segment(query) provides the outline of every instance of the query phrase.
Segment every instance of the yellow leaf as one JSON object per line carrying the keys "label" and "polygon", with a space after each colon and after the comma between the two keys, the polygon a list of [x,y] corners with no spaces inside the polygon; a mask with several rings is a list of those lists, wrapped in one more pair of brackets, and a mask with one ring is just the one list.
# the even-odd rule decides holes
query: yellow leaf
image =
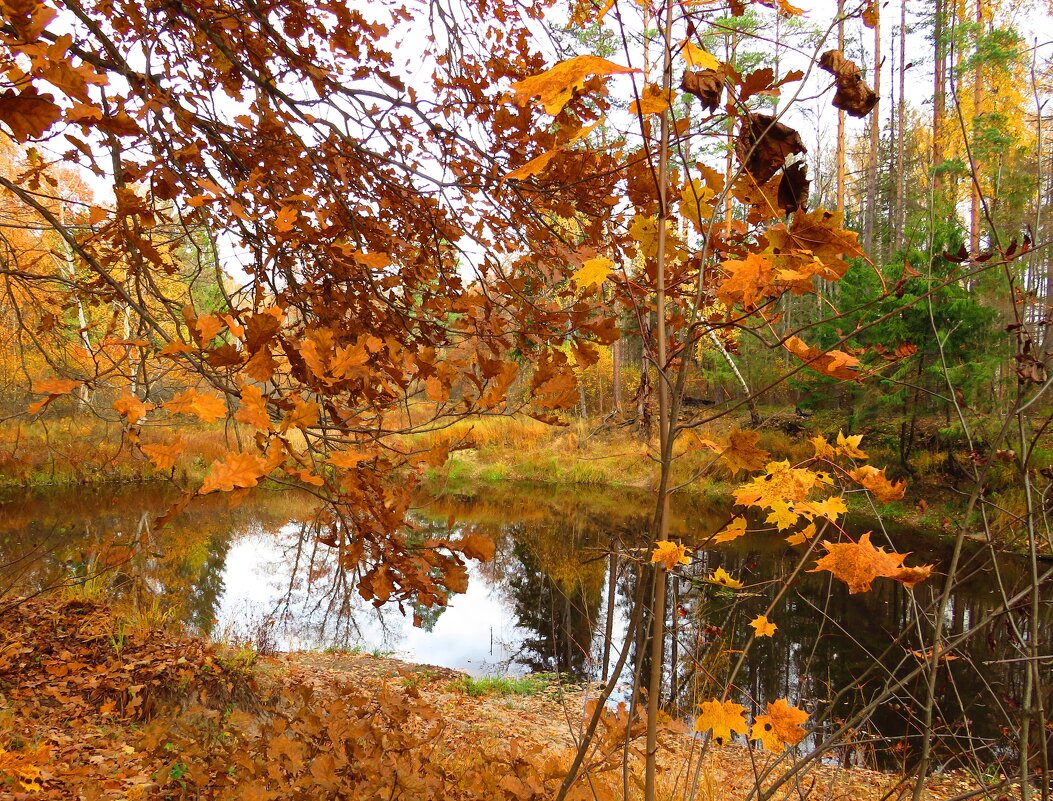
{"label": "yellow leaf", "polygon": [[538,97],[548,114],[555,116],[559,114],[578,88],[579,90],[588,78],[594,75],[604,76],[622,73],[638,72],[638,70],[622,66],[597,56],[583,55],[566,60],[541,73],[511,84],[519,102],[531,97]]}
{"label": "yellow leaf", "polygon": [[677,565],[689,563],[688,550],[684,545],[666,540],[658,542],[652,554],[651,562],[660,564],[667,570],[673,570]]}
{"label": "yellow leaf", "polygon": [[703,231],[703,220],[709,220],[713,214],[714,208],[710,202],[715,196],[715,192],[698,178],[694,178],[685,182],[680,197],[680,214],[696,226],[696,230]]}
{"label": "yellow leaf", "polygon": [[766,714],[756,718],[751,731],[751,738],[760,741],[767,750],[781,750],[787,745],[795,745],[805,737],[806,732],[801,726],[808,718],[807,712],[789,705],[786,699],[779,699],[768,705]]}
{"label": "yellow leaf", "polygon": [[799,518],[799,516],[787,502],[779,500],[772,503],[770,507],[773,511],[766,517],[766,522],[776,524],[780,532],[796,524]]}
{"label": "yellow leaf", "polygon": [[582,288],[600,284],[607,278],[614,268],[614,261],[604,257],[598,257],[584,261],[582,268],[578,270],[572,275],[572,279],[578,286]]}
{"label": "yellow leaf", "polygon": [[777,625],[769,621],[765,615],[760,615],[750,622],[750,626],[754,628],[757,637],[771,637],[777,629]]}
{"label": "yellow leaf", "polygon": [[826,439],[821,435],[817,435],[810,440],[815,450],[815,458],[822,459],[827,459],[835,456],[835,450]]}
{"label": "yellow leaf", "polygon": [[698,733],[712,730],[712,739],[721,745],[731,740],[733,732],[745,735],[748,729],[745,717],[746,710],[744,706],[730,701],[721,702],[715,699],[700,703],[700,712],[695,721],[694,728]]}
{"label": "yellow leaf", "polygon": [[859,449],[863,434],[845,437],[841,431],[839,431],[836,439],[837,449],[838,453],[851,458],[866,459],[868,458],[867,454]]}
{"label": "yellow leaf", "polygon": [[746,534],[746,519],[741,516],[737,516],[731,522],[715,535],[714,540],[717,543],[722,543],[732,541]]}
{"label": "yellow leaf", "polygon": [[808,524],[804,529],[787,537],[786,540],[790,545],[797,545],[802,544],[810,540],[818,532],[814,522]]}
{"label": "yellow leaf", "polygon": [[745,506],[755,506],[763,508],[772,508],[774,503],[778,501],[797,503],[804,501],[812,489],[821,482],[818,474],[808,469],[790,467],[789,461],[769,462],[766,468],[766,475],[758,476],[735,491],[736,503]]}
{"label": "yellow leaf", "polygon": [[706,582],[734,589],[738,589],[744,586],[742,582],[733,578],[721,567],[716,569],[714,573],[704,579]]}
{"label": "yellow leaf", "polygon": [[693,69],[706,69],[715,70],[719,68],[721,63],[717,58],[699,46],[688,40],[684,45],[682,53],[688,65]]}
{"label": "yellow leaf", "polygon": [[847,513],[847,507],[842,496],[833,496],[822,501],[808,501],[798,504],[795,508],[798,512],[811,518],[818,517],[824,517],[832,522],[836,522],[838,516]]}
{"label": "yellow leaf", "polygon": [[649,84],[644,87],[639,99],[633,103],[633,111],[638,114],[642,115],[660,113],[666,111],[670,106],[670,100],[668,94],[664,93],[660,87],[654,84]]}

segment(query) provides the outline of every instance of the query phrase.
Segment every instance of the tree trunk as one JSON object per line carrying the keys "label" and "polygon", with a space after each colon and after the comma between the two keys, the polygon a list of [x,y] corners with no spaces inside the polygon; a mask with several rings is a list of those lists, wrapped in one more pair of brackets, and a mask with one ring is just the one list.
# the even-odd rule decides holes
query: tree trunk
{"label": "tree trunk", "polygon": [[899,55],[899,93],[897,115],[896,150],[896,194],[895,213],[893,221],[895,249],[902,249],[905,243],[905,233],[907,216],[905,187],[906,183],[906,166],[904,156],[904,136],[906,117],[905,88],[906,58],[906,18],[907,0],[901,0]]}
{"label": "tree trunk", "polygon": [[938,170],[943,161],[942,137],[943,121],[945,105],[945,82],[947,61],[944,33],[945,0],[935,0],[934,50],[934,90],[932,124],[932,161],[933,175],[932,184],[934,191],[939,189],[941,182]]}
{"label": "tree trunk", "polygon": [[[976,254],[980,249],[981,198],[976,170],[977,166],[974,162],[973,168],[974,172],[971,183],[970,226],[969,240],[971,253]],[[976,121],[980,118],[983,98],[982,87],[982,71],[981,62],[978,57],[974,66],[973,83],[973,130],[976,130]],[[983,31],[983,0],[976,0],[975,17],[977,28],[976,36],[978,40]]]}
{"label": "tree trunk", "polygon": [[878,172],[880,141],[881,54],[881,36],[880,13],[877,13],[874,24],[873,87],[879,99],[870,115],[870,126],[867,183],[867,191],[864,239],[868,253],[876,262],[880,260],[877,242],[878,199],[880,195],[878,184]]}
{"label": "tree trunk", "polygon": [[[845,211],[845,114],[844,110],[838,110],[837,121],[837,130],[835,150],[836,172],[836,210],[843,215]],[[844,13],[844,0],[838,0],[837,8],[838,28],[837,36],[838,50],[843,52],[845,44]]]}

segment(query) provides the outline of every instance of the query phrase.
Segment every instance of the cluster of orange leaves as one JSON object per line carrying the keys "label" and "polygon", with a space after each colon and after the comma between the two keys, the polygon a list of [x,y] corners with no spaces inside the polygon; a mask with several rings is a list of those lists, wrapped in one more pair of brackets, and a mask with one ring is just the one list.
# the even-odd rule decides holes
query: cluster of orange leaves
{"label": "cluster of orange leaves", "polygon": [[[847,436],[840,432],[832,443],[819,434],[811,440],[815,455],[804,463],[792,466],[788,461],[767,461],[771,454],[757,447],[757,432],[735,430],[721,443],[702,438],[701,444],[719,454],[731,471],[759,472],[734,493],[737,505],[767,512],[762,529],[784,531],[806,523],[786,538],[791,545],[811,544],[819,532],[817,523],[842,533],[846,542],[821,541],[826,554],[817,560],[810,572],[827,571],[846,584],[850,593],[866,592],[877,577],[892,579],[909,588],[931,576],[933,565],[905,567],[906,554],[887,551],[872,544],[870,531],[853,540],[837,522],[848,510],[842,495],[851,483],[863,488],[884,503],[904,497],[905,482],[891,482],[882,470],[855,461],[869,458],[861,448],[862,435]],[[806,713],[781,699],[769,704],[767,714],[757,717],[751,729],[747,725],[743,705],[715,699],[703,702],[696,723],[697,731],[712,731],[715,741],[727,742],[733,733],[748,734],[771,750],[797,744],[805,735]],[[670,571],[691,562],[689,549],[680,543],[660,540],[653,549],[651,561]],[[740,513],[711,538],[716,543],[735,541],[749,532],[748,518]],[[744,585],[721,567],[703,580],[733,590]],[[757,637],[772,637],[778,626],[761,614],[750,623]]]}

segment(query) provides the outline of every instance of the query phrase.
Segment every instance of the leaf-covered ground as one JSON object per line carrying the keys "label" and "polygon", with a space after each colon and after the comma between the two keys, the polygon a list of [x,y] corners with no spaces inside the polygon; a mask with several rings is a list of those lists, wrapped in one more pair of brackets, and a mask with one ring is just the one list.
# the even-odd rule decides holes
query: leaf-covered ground
{"label": "leaf-covered ground", "polygon": [[[393,799],[551,799],[574,753],[574,743],[589,703],[583,688],[551,686],[538,694],[476,697],[465,692],[461,675],[446,669],[412,665],[368,655],[306,653],[267,658],[159,631],[127,633],[106,607],[84,602],[60,603],[36,600],[19,605],[0,619],[0,798],[71,799]],[[588,761],[591,777],[573,789],[570,798],[623,799],[621,760],[626,718],[613,714],[605,720]],[[809,787],[819,798],[852,799],[895,797],[896,775],[827,766],[810,770],[792,792]],[[733,746],[713,749],[701,765],[698,797],[743,798],[753,786],[755,765],[746,749]],[[683,798],[684,783],[693,774],[697,743],[671,729],[663,736],[660,789],[666,798]],[[964,791],[962,781],[944,778],[930,790],[932,799],[948,798]],[[632,775],[643,742],[631,748]],[[638,783],[630,776],[630,798],[639,795]]]}

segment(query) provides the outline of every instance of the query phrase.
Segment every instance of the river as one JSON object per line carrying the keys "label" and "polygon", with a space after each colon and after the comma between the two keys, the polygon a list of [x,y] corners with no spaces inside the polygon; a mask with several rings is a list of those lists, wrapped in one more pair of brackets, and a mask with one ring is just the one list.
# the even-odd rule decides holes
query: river
{"label": "river", "polygon": [[[331,552],[312,538],[315,505],[309,495],[255,491],[233,507],[222,497],[202,498],[160,530],[152,522],[175,498],[164,486],[10,492],[0,503],[0,586],[5,596],[46,591],[105,598],[117,605],[132,626],[179,622],[197,634],[267,650],[336,649],[383,653],[480,675],[548,672],[569,680],[597,679],[604,671],[604,629],[612,627],[612,662],[623,637],[645,547],[652,500],[647,494],[623,489],[588,491],[506,484],[463,496],[422,498],[413,518],[416,527],[437,532],[470,528],[493,538],[497,552],[491,563],[470,565],[470,585],[443,609],[417,610],[422,626],[413,627],[413,609],[372,608],[354,590],[354,577],[340,570]],[[870,592],[852,595],[828,573],[801,572],[769,617],[779,625],[774,637],[757,640],[734,681],[734,696],[757,712],[775,698],[789,697],[810,711],[830,705],[827,728],[866,705],[883,686],[916,666],[942,576],[909,590],[880,578]],[[674,632],[666,661],[676,664],[670,698],[685,716],[699,700],[717,696],[749,634],[748,621],[763,611],[783,580],[794,571],[802,552],[775,535],[753,534],[723,546],[702,550],[671,588]],[[944,628],[952,637],[977,630],[939,671],[938,754],[971,753],[978,764],[1012,753],[1002,734],[1021,692],[1022,676],[1002,618],[984,624],[1001,601],[1000,588],[1017,589],[1027,581],[1027,564],[972,543],[965,552],[963,576],[950,599]],[[853,741],[851,760],[873,763],[907,758],[919,733],[915,720],[919,683],[911,680],[890,701],[877,706]],[[932,534],[850,519],[848,531],[875,530],[874,539],[911,553],[910,564],[947,565],[951,546]],[[730,514],[726,508],[686,501],[673,508],[672,535],[691,544],[723,526]],[[703,578],[720,566],[747,585],[737,592],[706,583]],[[632,692],[631,670],[624,671],[616,700]],[[613,566],[614,609],[607,610]],[[636,643],[630,655],[647,652]]]}

